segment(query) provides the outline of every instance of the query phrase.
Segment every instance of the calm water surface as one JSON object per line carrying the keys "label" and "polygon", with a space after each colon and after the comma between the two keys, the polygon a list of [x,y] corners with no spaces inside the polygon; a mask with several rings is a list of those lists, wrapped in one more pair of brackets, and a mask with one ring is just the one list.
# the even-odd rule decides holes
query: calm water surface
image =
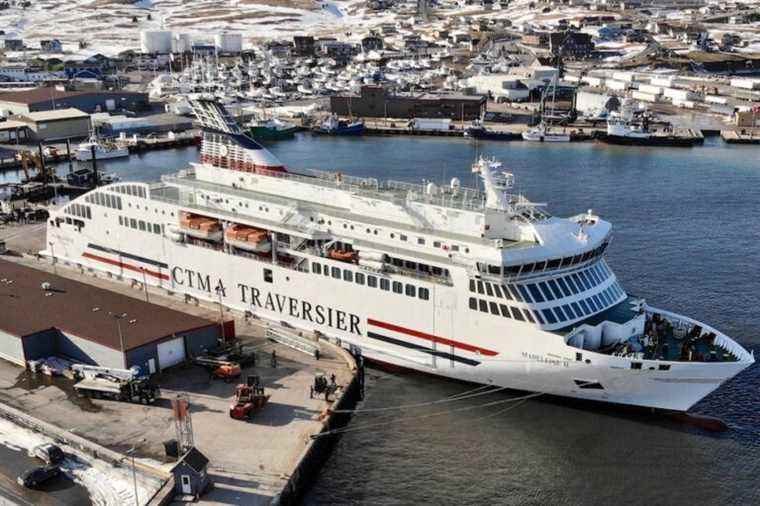
{"label": "calm water surface", "polygon": [[[337,442],[335,450],[305,500],[306,504],[760,504],[760,367],[754,366],[696,406],[694,411],[720,417],[732,427],[726,434],[708,434],[655,416],[550,399],[532,400],[513,408],[509,404],[413,420],[399,420],[442,410],[417,409],[388,416],[365,414],[355,416],[350,425],[378,424],[371,429],[344,434]],[[549,211],[560,216],[592,210],[613,223],[614,241],[608,252],[609,263],[627,290],[654,304],[697,317],[723,330],[760,354],[760,271],[757,266],[760,253],[760,149],[742,146],[730,147],[710,138],[703,147],[693,149],[612,147],[589,143],[550,145],[519,143],[473,143],[462,139],[373,137],[348,139],[303,136],[270,147],[288,166],[336,169],[348,174],[418,181],[446,182],[457,176],[466,186],[475,184],[469,166],[479,153],[497,156],[515,175],[519,189],[535,201],[549,203]],[[439,399],[471,388],[458,383],[411,374],[393,374],[371,369],[365,406],[391,406]],[[107,163],[106,170],[119,173],[125,179],[153,180],[197,158],[196,149],[155,153]],[[510,397],[501,393],[461,402],[462,407]]]}

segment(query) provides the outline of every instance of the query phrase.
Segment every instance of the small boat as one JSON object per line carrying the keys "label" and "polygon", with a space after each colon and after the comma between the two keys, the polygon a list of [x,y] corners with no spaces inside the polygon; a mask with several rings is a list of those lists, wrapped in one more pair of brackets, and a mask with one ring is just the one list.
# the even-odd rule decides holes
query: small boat
{"label": "small boat", "polygon": [[255,120],[248,124],[248,132],[250,136],[257,140],[281,140],[293,138],[299,127],[295,125],[274,118],[267,120]]}
{"label": "small boat", "polygon": [[109,142],[102,141],[93,134],[88,141],[78,145],[75,154],[76,159],[80,161],[91,161],[93,158],[93,151],[96,160],[102,160],[115,158],[126,157],[130,155],[128,148]]}
{"label": "small boat", "polygon": [[328,252],[328,257],[335,260],[352,263],[356,261],[357,257],[356,252],[352,251],[333,249]]}
{"label": "small boat", "polygon": [[332,115],[320,124],[314,131],[316,133],[332,135],[359,135],[363,134],[365,127],[363,121],[359,120],[350,122],[343,120],[339,120],[336,115]]}
{"label": "small boat", "polygon": [[649,118],[644,114],[638,123],[632,117],[627,117],[623,114],[612,113],[607,120],[607,130],[598,137],[601,141],[609,144],[620,145],[649,146],[691,147],[704,141],[703,137],[692,137],[678,136],[670,132],[657,133],[649,130]]}
{"label": "small boat", "polygon": [[491,140],[498,140],[507,141],[520,139],[521,135],[513,132],[505,131],[497,131],[486,128],[481,121],[473,121],[471,125],[465,129],[464,136],[476,139]]}
{"label": "small boat", "polygon": [[180,231],[186,235],[200,239],[211,241],[220,241],[223,234],[221,224],[218,220],[208,217],[187,212],[182,212],[180,216]]}
{"label": "small boat", "polygon": [[571,139],[569,134],[563,132],[561,133],[556,133],[549,130],[543,122],[538,125],[522,133],[522,139],[526,141],[551,142],[569,142]]}

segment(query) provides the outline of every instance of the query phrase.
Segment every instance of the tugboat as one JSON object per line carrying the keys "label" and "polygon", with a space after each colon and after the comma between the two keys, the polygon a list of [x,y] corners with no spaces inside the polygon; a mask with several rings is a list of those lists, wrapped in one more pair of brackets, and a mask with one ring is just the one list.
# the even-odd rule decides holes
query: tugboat
{"label": "tugboat", "polygon": [[93,157],[93,146],[96,160],[102,160],[115,158],[126,157],[130,155],[128,148],[109,142],[102,141],[93,133],[87,142],[79,144],[75,152],[76,159],[80,161],[90,161]]}
{"label": "tugboat", "polygon": [[247,125],[249,135],[255,139],[260,140],[267,141],[284,140],[293,138],[295,133],[299,130],[298,126],[274,118],[266,120],[254,120]]}
{"label": "tugboat", "polygon": [[675,135],[670,127],[662,133],[651,131],[649,127],[650,117],[647,113],[636,116],[629,107],[623,107],[622,112],[611,113],[607,121],[607,131],[600,136],[600,140],[605,143],[619,145],[652,146],[691,147],[703,141],[702,137],[685,137]]}
{"label": "tugboat", "polygon": [[507,131],[498,131],[487,129],[480,120],[474,120],[470,126],[465,129],[464,134],[465,137],[469,137],[474,139],[495,140],[506,141],[513,140],[517,140],[521,138],[520,134]]}
{"label": "tugboat", "polygon": [[364,133],[365,126],[362,120],[351,121],[339,120],[336,115],[331,115],[314,130],[315,133],[333,135],[360,135]]}

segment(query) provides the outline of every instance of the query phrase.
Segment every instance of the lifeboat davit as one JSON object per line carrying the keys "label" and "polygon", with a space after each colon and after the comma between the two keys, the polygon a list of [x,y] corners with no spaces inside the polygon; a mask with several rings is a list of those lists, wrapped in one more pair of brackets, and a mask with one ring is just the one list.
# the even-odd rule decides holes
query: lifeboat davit
{"label": "lifeboat davit", "polygon": [[333,249],[328,252],[328,257],[340,261],[354,263],[357,258],[357,253],[353,251],[350,251]]}
{"label": "lifeboat davit", "polygon": [[257,253],[267,253],[271,251],[272,245],[268,231],[253,227],[235,224],[228,227],[225,232],[225,240],[227,244],[240,249]]}
{"label": "lifeboat davit", "polygon": [[220,222],[216,219],[187,212],[181,212],[180,217],[180,231],[188,236],[211,241],[220,241],[222,238],[222,227]]}

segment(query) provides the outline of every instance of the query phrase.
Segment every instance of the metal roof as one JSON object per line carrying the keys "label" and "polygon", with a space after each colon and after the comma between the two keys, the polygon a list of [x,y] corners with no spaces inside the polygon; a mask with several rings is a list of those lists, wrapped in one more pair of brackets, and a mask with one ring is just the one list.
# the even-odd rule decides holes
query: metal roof
{"label": "metal roof", "polygon": [[56,121],[61,120],[81,118],[89,118],[89,114],[75,108],[66,108],[57,110],[34,112],[24,114],[23,117],[36,122]]}
{"label": "metal roof", "polygon": [[[212,321],[73,280],[5,260],[0,260],[0,329],[19,337],[54,328],[117,350],[121,349],[116,319],[110,313],[128,315],[120,321],[125,350],[131,349],[193,330],[219,324]],[[46,290],[42,288],[42,283],[49,283],[50,288]]]}

